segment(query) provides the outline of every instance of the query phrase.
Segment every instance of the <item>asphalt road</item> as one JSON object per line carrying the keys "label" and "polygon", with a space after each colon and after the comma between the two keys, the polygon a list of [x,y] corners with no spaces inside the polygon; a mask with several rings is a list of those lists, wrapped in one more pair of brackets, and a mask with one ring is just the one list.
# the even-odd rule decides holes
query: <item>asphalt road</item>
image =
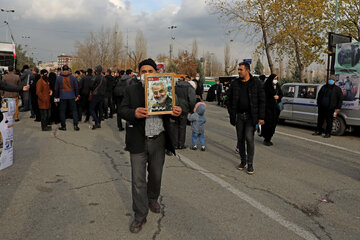
{"label": "asphalt road", "polygon": [[[162,208],[161,214],[149,213],[148,220],[139,234],[131,234],[128,229],[132,219],[131,192],[129,154],[124,151],[124,132],[117,132],[116,119],[105,120],[101,129],[91,130],[88,124],[81,123],[79,132],[74,131],[69,119],[67,132],[55,130],[48,132],[40,132],[40,123],[36,123],[26,115],[14,127],[14,165],[0,172],[0,239],[9,240],[22,239],[26,240],[79,239],[109,240],[124,239],[360,239],[360,136],[355,134],[327,139],[311,135],[314,128],[291,124],[279,125],[271,147],[263,146],[261,137],[255,137],[256,151],[254,163],[255,174],[251,176],[236,169],[239,159],[234,150],[236,142],[235,129],[230,125],[225,109],[208,102],[206,130],[207,151],[180,150],[178,156],[166,157],[160,201]],[[188,145],[190,142],[190,128],[188,128]]]}

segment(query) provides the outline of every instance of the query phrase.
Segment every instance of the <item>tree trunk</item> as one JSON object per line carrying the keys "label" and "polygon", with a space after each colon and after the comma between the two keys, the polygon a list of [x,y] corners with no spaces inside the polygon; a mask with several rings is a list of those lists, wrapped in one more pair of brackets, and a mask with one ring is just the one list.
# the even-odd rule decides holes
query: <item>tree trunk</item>
{"label": "tree trunk", "polygon": [[[263,36],[264,46],[267,58],[269,67],[270,69],[271,74],[273,74],[274,73],[273,68],[273,64],[272,59],[270,53],[270,46],[268,42],[266,30],[263,24],[262,23],[262,27],[261,25]],[[261,21],[262,21],[262,19],[261,15],[259,16]]]}
{"label": "tree trunk", "polygon": [[299,70],[299,74],[300,82],[303,83],[305,82],[304,75],[304,69],[305,69],[303,64],[302,63],[299,51],[299,47],[297,41],[294,39],[293,38],[295,48],[295,52],[296,60]]}

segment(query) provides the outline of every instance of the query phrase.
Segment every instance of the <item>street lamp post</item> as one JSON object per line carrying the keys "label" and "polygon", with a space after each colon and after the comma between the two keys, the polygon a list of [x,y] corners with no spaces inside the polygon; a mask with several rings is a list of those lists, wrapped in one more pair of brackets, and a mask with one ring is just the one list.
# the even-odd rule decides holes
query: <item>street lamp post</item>
{"label": "street lamp post", "polygon": [[169,26],[168,29],[169,29],[171,33],[171,37],[170,50],[170,60],[172,59],[173,47],[173,43],[175,39],[174,35],[174,31],[172,31],[178,27],[173,25],[171,26]]}
{"label": "street lamp post", "polygon": [[8,10],[3,8],[0,9],[2,12],[6,12],[7,18],[6,22],[7,26],[6,37],[6,42],[8,42],[8,37],[9,27],[9,23],[8,19],[9,13],[13,13],[16,11],[12,9]]}

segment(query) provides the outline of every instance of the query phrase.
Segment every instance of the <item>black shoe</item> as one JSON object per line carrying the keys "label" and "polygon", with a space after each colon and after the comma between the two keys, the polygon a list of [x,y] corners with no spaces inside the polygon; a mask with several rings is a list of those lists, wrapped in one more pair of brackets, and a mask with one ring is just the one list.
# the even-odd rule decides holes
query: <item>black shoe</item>
{"label": "black shoe", "polygon": [[119,131],[124,131],[126,129],[122,128],[119,128]]}
{"label": "black shoe", "polygon": [[201,151],[205,151],[206,150],[205,146],[201,146]]}
{"label": "black shoe", "polygon": [[78,126],[74,126],[74,130],[77,131],[81,130],[80,129]]}
{"label": "black shoe", "polygon": [[174,154],[169,150],[165,150],[166,155],[171,156]]}
{"label": "black shoe", "polygon": [[15,122],[21,121],[20,120],[20,119],[16,119]]}
{"label": "black shoe", "polygon": [[178,148],[179,150],[184,149],[188,148],[187,147],[186,145],[182,146],[179,146]]}
{"label": "black shoe", "polygon": [[315,132],[311,135],[317,136],[323,134],[321,132],[317,131]]}
{"label": "black shoe", "polygon": [[330,138],[332,136],[330,134],[326,134],[322,137],[326,138]]}
{"label": "black shoe", "polygon": [[191,147],[191,150],[197,150],[197,146],[195,145]]}
{"label": "black shoe", "polygon": [[133,220],[133,221],[130,226],[130,232],[133,233],[139,233],[137,232],[141,231],[142,227],[142,225],[146,223],[146,217],[145,219],[141,221]]}
{"label": "black shoe", "polygon": [[251,175],[254,174],[253,164],[252,166],[252,164],[248,164],[247,170],[247,174]]}
{"label": "black shoe", "polygon": [[241,162],[237,167],[238,170],[244,170],[246,166],[246,162]]}
{"label": "black shoe", "polygon": [[35,116],[33,115],[31,115],[30,118],[35,118]]}
{"label": "black shoe", "polygon": [[160,213],[161,208],[159,203],[156,201],[152,201],[148,204],[150,211],[152,211],[154,213]]}
{"label": "black shoe", "polygon": [[270,141],[268,141],[264,140],[263,143],[265,146],[271,146],[274,144]]}
{"label": "black shoe", "polygon": [[51,128],[47,127],[45,128],[43,128],[42,131],[51,131]]}
{"label": "black shoe", "polygon": [[92,130],[94,130],[98,128],[101,128],[101,125],[100,124],[96,124],[92,126]]}
{"label": "black shoe", "polygon": [[66,131],[66,127],[62,126],[58,128],[58,129],[62,131]]}

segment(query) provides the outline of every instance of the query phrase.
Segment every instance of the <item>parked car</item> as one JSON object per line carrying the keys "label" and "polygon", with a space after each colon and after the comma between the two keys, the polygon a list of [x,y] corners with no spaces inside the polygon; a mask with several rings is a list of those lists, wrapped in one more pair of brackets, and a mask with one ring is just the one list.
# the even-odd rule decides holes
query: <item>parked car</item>
{"label": "parked car", "polygon": [[[317,96],[321,87],[324,85],[322,84],[291,83],[287,83],[282,86],[283,97],[282,100],[284,108],[279,117],[280,121],[291,120],[295,121],[304,122],[316,125],[317,121],[318,110],[317,103]],[[350,109],[341,109],[341,110],[336,118],[334,118],[332,130],[332,135],[343,135],[346,130],[352,131],[356,127],[360,127],[360,110]]]}

